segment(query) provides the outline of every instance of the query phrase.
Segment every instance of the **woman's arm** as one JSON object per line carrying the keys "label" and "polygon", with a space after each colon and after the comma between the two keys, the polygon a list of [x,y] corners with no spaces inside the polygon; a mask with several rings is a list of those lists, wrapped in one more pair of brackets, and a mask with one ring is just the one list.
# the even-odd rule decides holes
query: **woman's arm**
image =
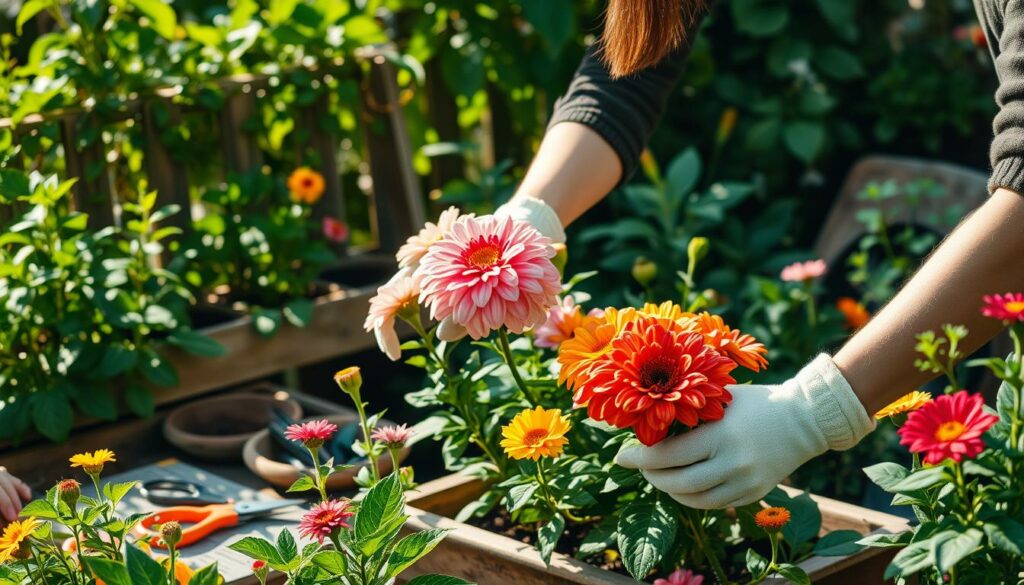
{"label": "woman's arm", "polygon": [[834,356],[834,360],[867,411],[872,413],[935,376],[920,372],[914,367],[916,335],[922,331],[936,330],[946,323],[965,325],[971,333],[962,345],[968,355],[993,337],[1003,327],[998,321],[981,316],[982,295],[1024,290],[1024,197],[1001,187],[954,231],[888,305],[879,313]]}

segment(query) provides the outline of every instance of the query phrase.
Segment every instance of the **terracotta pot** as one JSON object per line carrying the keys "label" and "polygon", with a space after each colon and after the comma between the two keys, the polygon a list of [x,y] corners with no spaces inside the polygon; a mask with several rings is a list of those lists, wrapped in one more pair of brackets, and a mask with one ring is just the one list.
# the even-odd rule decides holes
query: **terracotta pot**
{"label": "terracotta pot", "polygon": [[[627,576],[602,569],[561,553],[553,553],[550,564],[546,567],[532,545],[451,519],[462,507],[483,493],[485,486],[474,478],[454,474],[423,484],[407,495],[407,513],[412,517],[405,530],[416,531],[431,528],[445,528],[451,531],[436,549],[403,574],[403,579],[434,572],[455,576],[484,585],[501,585],[512,583],[519,585],[636,585],[636,581]],[[815,583],[862,585],[868,583],[882,583],[884,570],[895,551],[891,549],[867,549],[856,554],[844,557],[812,557],[799,564]],[[814,495],[822,514],[822,533],[843,529],[852,529],[864,534],[883,532],[892,533],[908,530],[908,523],[905,519]],[[765,583],[783,584],[786,580],[770,578]],[[789,492],[798,491],[782,486]]]}
{"label": "terracotta pot", "polygon": [[194,456],[209,460],[238,460],[242,453],[243,446],[252,436],[265,429],[270,421],[271,408],[279,408],[293,420],[302,417],[302,407],[285,393],[270,394],[249,393],[214,397],[190,402],[170,412],[164,423],[163,430],[165,438],[173,445]]}
{"label": "terracotta pot", "polygon": [[[277,459],[279,451],[268,431],[265,429],[250,438],[243,447],[243,460],[249,469],[267,482],[279,487],[288,488],[305,472],[291,464]],[[344,490],[355,486],[354,477],[369,464],[365,462],[329,476],[326,487],[330,490]],[[313,417],[305,420],[325,419],[341,427],[359,419],[358,415],[352,411],[321,417]],[[386,451],[378,461],[379,470],[382,476],[392,471],[392,464],[390,456]],[[400,463],[409,453],[409,447],[404,447],[399,454]],[[386,426],[395,424],[386,420],[380,420],[377,426]]]}

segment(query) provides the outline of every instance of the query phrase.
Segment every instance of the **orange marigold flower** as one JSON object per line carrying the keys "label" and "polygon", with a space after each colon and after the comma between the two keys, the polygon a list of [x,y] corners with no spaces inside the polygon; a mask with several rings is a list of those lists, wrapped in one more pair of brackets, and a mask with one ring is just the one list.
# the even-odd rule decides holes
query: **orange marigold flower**
{"label": "orange marigold flower", "polygon": [[502,427],[503,440],[499,443],[508,456],[514,459],[530,459],[535,461],[542,457],[559,457],[568,441],[565,436],[571,427],[567,417],[563,415],[559,409],[546,410],[539,406],[532,410],[528,409],[521,412],[514,417],[510,424]]}
{"label": "orange marigold flower", "polygon": [[586,379],[589,372],[597,362],[610,348],[612,339],[618,334],[626,323],[635,318],[636,314],[635,309],[620,310],[608,307],[600,315],[589,315],[584,317],[581,325],[574,330],[573,337],[561,343],[558,350],[558,361],[561,367],[559,374],[559,383],[564,383],[571,390],[580,386]]}
{"label": "orange marigold flower", "polygon": [[791,515],[789,510],[783,507],[769,507],[763,509],[756,513],[754,518],[756,525],[772,533],[780,530],[790,521]]}
{"label": "orange marigold flower", "polygon": [[736,382],[729,374],[738,364],[706,344],[701,333],[686,330],[677,323],[648,315],[642,315],[626,324],[621,333],[612,339],[610,347],[577,387],[574,399],[578,404],[587,406],[589,416],[620,428],[633,428],[642,444],[652,445],[663,439],[675,421],[694,428],[699,422],[719,420],[724,414],[724,408],[733,398],[724,386]]}
{"label": "orange marigold flower", "polygon": [[869,320],[871,316],[863,304],[850,297],[840,297],[836,303],[836,307],[843,315],[845,319],[847,327],[852,330],[857,330],[864,326]]}
{"label": "orange marigold flower", "polygon": [[766,358],[767,348],[750,335],[728,326],[720,316],[703,312],[694,317],[692,322],[693,328],[704,336],[705,343],[743,367],[755,372],[767,367],[768,363]]}
{"label": "orange marigold flower", "polygon": [[913,391],[896,400],[880,410],[874,415],[876,419],[880,420],[884,418],[915,411],[923,406],[933,398],[929,392]]}
{"label": "orange marigold flower", "polygon": [[1024,322],[1024,293],[1017,292],[1004,294],[986,295],[983,298],[985,304],[982,309],[983,315],[989,317],[1006,321],[1017,321]]}
{"label": "orange marigold flower", "polygon": [[324,177],[319,173],[307,167],[301,167],[294,170],[290,175],[287,181],[287,187],[290,193],[291,199],[297,203],[312,205],[319,201],[324,191],[325,185]]}

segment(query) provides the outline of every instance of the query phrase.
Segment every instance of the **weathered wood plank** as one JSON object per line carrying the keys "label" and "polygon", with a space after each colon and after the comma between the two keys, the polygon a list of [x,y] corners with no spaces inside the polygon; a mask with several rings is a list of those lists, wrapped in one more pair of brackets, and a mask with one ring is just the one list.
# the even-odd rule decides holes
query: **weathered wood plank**
{"label": "weathered wood plank", "polygon": [[[312,216],[318,227],[324,218],[332,218],[346,223],[346,214],[342,183],[338,163],[338,152],[339,140],[337,136],[325,129],[323,121],[329,116],[329,96],[325,90],[319,95],[314,103],[309,106],[300,108],[296,115],[297,123],[301,125],[309,136],[307,145],[316,155],[319,160],[319,166],[316,170],[324,176],[325,190],[320,200],[313,206]],[[327,242],[338,255],[345,255],[345,243],[328,242]]]}

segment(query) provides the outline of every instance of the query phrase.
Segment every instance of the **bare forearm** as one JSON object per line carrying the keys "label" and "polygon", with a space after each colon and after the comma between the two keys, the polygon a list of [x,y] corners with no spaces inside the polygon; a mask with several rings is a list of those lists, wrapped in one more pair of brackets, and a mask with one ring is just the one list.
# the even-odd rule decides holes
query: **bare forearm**
{"label": "bare forearm", "polygon": [[545,135],[538,152],[517,192],[515,197],[538,197],[554,209],[563,225],[568,225],[600,200],[615,187],[622,175],[622,164],[617,154],[601,136],[587,126],[572,122],[563,122],[551,127]]}
{"label": "bare forearm", "polygon": [[964,325],[971,332],[962,347],[967,354],[977,349],[1002,329],[999,322],[982,316],[980,311],[982,295],[1021,290],[1024,286],[1024,197],[1001,188],[989,200],[954,231],[891,302],[839,351],[834,359],[867,411],[872,413],[934,376],[918,372],[914,366],[916,334],[929,330],[935,330],[947,323]]}

